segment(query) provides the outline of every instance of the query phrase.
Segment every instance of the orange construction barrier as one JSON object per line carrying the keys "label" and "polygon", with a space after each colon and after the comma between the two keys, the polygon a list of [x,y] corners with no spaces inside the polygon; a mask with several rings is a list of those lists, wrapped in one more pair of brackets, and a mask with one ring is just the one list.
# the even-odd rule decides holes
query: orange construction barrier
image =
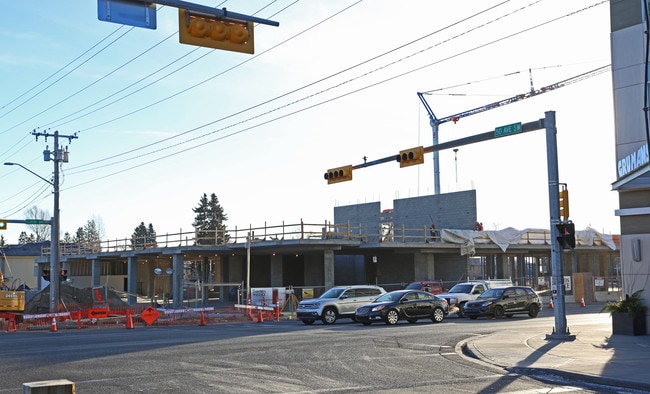
{"label": "orange construction barrier", "polygon": [[199,326],[205,326],[206,324],[204,316],[204,312],[202,311],[201,310],[200,321]]}
{"label": "orange construction barrier", "polygon": [[583,307],[587,306],[585,304],[584,297],[582,297],[581,300],[580,306]]}
{"label": "orange construction barrier", "polygon": [[54,316],[52,319],[51,332],[57,332],[57,326],[56,319]]}
{"label": "orange construction barrier", "polygon": [[16,324],[15,317],[13,314],[9,314],[6,331],[7,333],[13,330],[13,332],[16,332],[17,330]]}
{"label": "orange construction barrier", "polygon": [[263,323],[264,319],[263,321],[262,310],[258,310],[258,318],[257,322],[259,323]]}

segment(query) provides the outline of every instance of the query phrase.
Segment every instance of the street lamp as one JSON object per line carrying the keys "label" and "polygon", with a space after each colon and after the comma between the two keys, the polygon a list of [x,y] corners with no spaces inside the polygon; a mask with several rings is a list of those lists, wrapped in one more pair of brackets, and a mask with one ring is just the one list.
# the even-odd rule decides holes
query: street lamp
{"label": "street lamp", "polygon": [[59,295],[60,260],[59,247],[60,212],[59,207],[59,183],[58,160],[55,159],[55,168],[53,181],[48,180],[22,165],[17,163],[9,162],[5,162],[4,165],[16,165],[26,170],[54,187],[54,216],[51,221],[51,242],[50,265],[50,312],[55,314],[58,305]]}

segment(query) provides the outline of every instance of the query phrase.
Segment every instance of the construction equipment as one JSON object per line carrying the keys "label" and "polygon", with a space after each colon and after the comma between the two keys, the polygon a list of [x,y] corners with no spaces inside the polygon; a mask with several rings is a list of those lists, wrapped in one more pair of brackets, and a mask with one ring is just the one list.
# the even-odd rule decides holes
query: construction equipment
{"label": "construction equipment", "polygon": [[[25,292],[14,289],[15,280],[10,284],[6,286],[3,273],[0,269],[0,312],[23,312],[25,307]],[[8,261],[3,252],[3,257],[7,266],[8,266]]]}

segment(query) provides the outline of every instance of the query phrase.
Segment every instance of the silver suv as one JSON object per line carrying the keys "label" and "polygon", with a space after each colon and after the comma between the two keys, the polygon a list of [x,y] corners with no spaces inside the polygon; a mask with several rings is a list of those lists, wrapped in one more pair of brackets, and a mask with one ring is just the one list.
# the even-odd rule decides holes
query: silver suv
{"label": "silver suv", "polygon": [[297,309],[297,317],[305,324],[309,325],[319,318],[325,324],[334,324],[338,318],[350,318],[354,319],[356,308],[363,305],[370,303],[378,297],[387,292],[382,288],[377,286],[367,285],[354,285],[352,286],[339,286],[331,288],[324,293],[317,299],[304,300],[299,303]]}

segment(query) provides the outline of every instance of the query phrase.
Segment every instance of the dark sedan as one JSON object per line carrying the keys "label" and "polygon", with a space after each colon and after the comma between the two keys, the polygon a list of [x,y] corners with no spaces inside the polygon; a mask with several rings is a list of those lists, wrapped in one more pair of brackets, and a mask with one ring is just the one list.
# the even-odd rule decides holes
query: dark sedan
{"label": "dark sedan", "polygon": [[416,290],[399,290],[387,293],[379,297],[372,303],[357,308],[355,314],[355,320],[366,325],[376,322],[382,321],[390,325],[394,325],[400,320],[406,320],[410,323],[414,323],[420,319],[430,319],[435,323],[442,322],[448,313],[448,306],[447,301],[428,292]]}
{"label": "dark sedan", "polygon": [[515,314],[525,313],[532,317],[536,317],[541,309],[541,302],[539,296],[532,288],[524,286],[514,286],[510,287],[489,289],[480,295],[476,300],[468,302],[464,305],[464,314],[472,319],[476,319],[480,316],[495,317],[493,318],[511,317]]}

